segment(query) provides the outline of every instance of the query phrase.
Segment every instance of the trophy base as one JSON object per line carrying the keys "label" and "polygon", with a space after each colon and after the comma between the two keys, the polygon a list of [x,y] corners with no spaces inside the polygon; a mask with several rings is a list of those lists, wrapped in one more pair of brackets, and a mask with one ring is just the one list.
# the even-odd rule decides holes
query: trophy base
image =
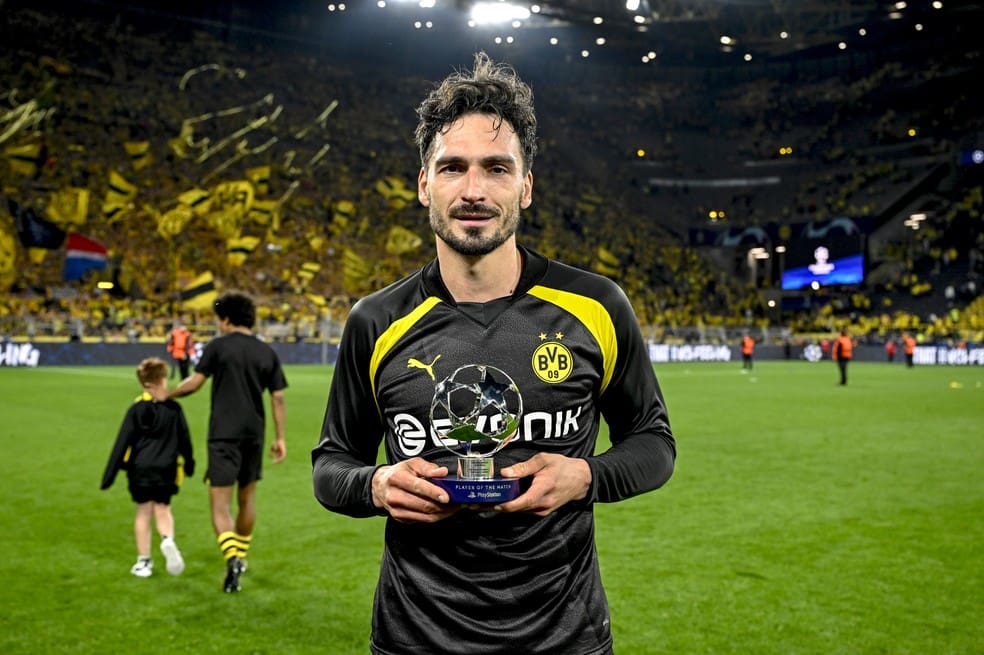
{"label": "trophy base", "polygon": [[432,478],[430,481],[444,489],[448,494],[450,504],[494,504],[511,500],[521,494],[520,478],[497,478],[482,480],[471,480],[452,475],[441,478]]}

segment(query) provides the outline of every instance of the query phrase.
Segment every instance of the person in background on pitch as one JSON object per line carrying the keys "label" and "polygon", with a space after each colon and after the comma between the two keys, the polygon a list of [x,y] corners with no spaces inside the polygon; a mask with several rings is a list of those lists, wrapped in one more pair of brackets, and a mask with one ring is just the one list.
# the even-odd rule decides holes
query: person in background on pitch
{"label": "person in background on pitch", "polygon": [[174,519],[170,503],[172,496],[177,494],[183,476],[193,476],[195,465],[189,429],[181,405],[167,398],[167,364],[159,358],[149,358],[142,361],[135,371],[144,391],[129,408],[122,422],[102,479],[101,490],[111,487],[120,468],[127,471],[129,491],[136,505],[134,532],[138,557],[130,572],[137,577],[150,577],[153,571],[151,551],[153,521],[161,538],[160,549],[165,558],[167,572],[176,576],[184,571],[184,561],[175,541]]}
{"label": "person in background on pitch", "polygon": [[[605,655],[612,652],[611,622],[594,539],[594,503],[619,501],[661,487],[673,474],[676,451],[663,399],[636,316],[625,293],[610,279],[551,260],[516,243],[520,213],[532,203],[536,126],[531,90],[510,67],[477,53],[473,70],[452,73],[419,105],[416,138],[420,159],[418,194],[436,238],[436,258],[415,273],[356,303],[346,323],[329,394],[320,443],[312,452],[314,494],[327,509],[354,517],[386,516],[385,543],[374,603],[370,649],[372,653]],[[516,498],[494,505],[451,504],[446,491],[431,480],[447,475],[456,458],[440,445],[428,423],[436,384],[463,365],[487,364],[504,370],[522,391],[524,416],[517,436],[495,456],[499,475],[529,483]],[[611,447],[595,455],[601,418],[608,424]],[[386,465],[376,465],[380,443],[385,441]]]}
{"label": "person in background on pitch", "polygon": [[914,367],[914,354],[917,343],[915,338],[911,336],[908,332],[904,332],[901,339],[902,343],[906,367]]}
{"label": "person in background on pitch", "polygon": [[[212,521],[219,547],[226,561],[226,575],[223,586],[225,592],[240,592],[240,576],[246,569],[246,560],[256,521],[255,495],[257,482],[261,479],[265,432],[264,391],[269,391],[275,434],[270,451],[273,463],[278,463],[286,457],[286,413],[284,395],[287,382],[276,351],[251,333],[256,317],[255,305],[250,297],[240,293],[228,293],[218,298],[214,304],[220,335],[207,343],[193,373],[169,392],[170,397],[181,397],[196,392],[209,377],[213,377],[208,438],[208,468],[206,474],[209,491]],[[233,517],[232,504],[237,485],[238,513]]]}
{"label": "person in background on pitch", "polygon": [[837,362],[840,373],[840,385],[847,385],[847,369],[853,353],[853,341],[848,334],[846,329],[842,329],[839,336],[834,342],[832,350],[832,358]]}
{"label": "person in background on pitch", "polygon": [[743,363],[742,366],[742,372],[751,371],[753,366],[753,356],[755,345],[755,339],[750,335],[746,333],[742,339],[741,347]]}
{"label": "person in background on pitch", "polygon": [[[175,321],[174,325],[168,336],[166,348],[180,372],[180,380],[186,378],[189,374],[190,366],[191,350],[193,346],[193,337],[189,330],[180,319]],[[177,369],[172,365],[171,372],[172,379]]]}

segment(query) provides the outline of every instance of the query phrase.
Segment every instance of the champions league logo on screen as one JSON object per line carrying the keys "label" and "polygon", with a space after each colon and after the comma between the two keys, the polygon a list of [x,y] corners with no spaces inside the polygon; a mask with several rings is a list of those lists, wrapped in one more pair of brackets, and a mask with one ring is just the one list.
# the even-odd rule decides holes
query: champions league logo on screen
{"label": "champions league logo on screen", "polygon": [[797,248],[791,248],[786,258],[787,268],[782,272],[781,284],[782,290],[798,290],[815,285],[825,286],[836,285],[853,285],[861,283],[864,278],[864,256],[860,238],[842,239],[827,238],[823,244],[817,244],[815,240],[807,240]]}

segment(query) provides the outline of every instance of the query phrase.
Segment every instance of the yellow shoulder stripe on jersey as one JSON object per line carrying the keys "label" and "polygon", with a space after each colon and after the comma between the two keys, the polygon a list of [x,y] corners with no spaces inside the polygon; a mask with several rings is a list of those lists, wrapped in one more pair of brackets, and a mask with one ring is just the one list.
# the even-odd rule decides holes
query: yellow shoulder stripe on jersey
{"label": "yellow shoulder stripe on jersey", "polygon": [[603,364],[603,375],[601,387],[602,394],[610,383],[618,353],[618,346],[613,322],[610,315],[601,303],[589,297],[569,292],[537,285],[531,288],[528,293],[546,302],[553,304],[570,313],[581,322],[594,338],[600,347]]}
{"label": "yellow shoulder stripe on jersey", "polygon": [[144,401],[153,401],[153,396],[149,392],[143,391],[138,397],[134,399],[134,403]]}
{"label": "yellow shoulder stripe on jersey", "polygon": [[369,372],[373,396],[379,410],[376,394],[376,376],[379,365],[384,357],[406,333],[434,307],[441,302],[439,298],[432,296],[427,298],[411,312],[393,322],[379,337],[376,341],[370,361],[370,368]]}

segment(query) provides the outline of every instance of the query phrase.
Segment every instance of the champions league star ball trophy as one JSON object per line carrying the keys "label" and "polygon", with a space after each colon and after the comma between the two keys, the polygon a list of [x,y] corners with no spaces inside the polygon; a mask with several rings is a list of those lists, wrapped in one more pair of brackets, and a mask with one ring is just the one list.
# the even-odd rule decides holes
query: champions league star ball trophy
{"label": "champions league star ball trophy", "polygon": [[497,503],[511,500],[520,494],[520,479],[495,477],[493,456],[516,436],[522,413],[522,398],[516,384],[505,372],[492,366],[472,364],[460,367],[436,385],[430,412],[431,425],[447,449],[458,456],[457,474],[431,480],[449,493],[449,503],[460,504]]}

